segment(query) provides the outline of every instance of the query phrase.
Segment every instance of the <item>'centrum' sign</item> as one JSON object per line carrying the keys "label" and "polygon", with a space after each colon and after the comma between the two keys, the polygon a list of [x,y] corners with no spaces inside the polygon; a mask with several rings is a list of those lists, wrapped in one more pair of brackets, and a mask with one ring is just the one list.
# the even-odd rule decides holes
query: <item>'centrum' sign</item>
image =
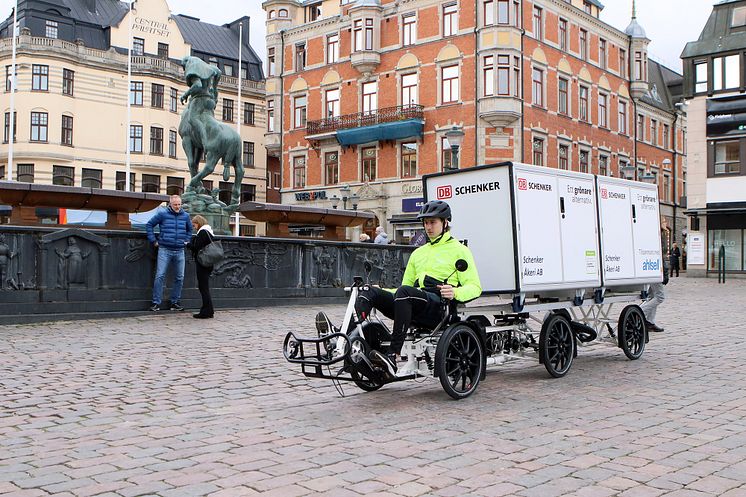
{"label": "'centrum' sign", "polygon": [[133,23],[133,30],[143,33],[155,34],[159,36],[168,37],[170,33],[168,29],[168,25],[164,23],[140,17],[135,17]]}

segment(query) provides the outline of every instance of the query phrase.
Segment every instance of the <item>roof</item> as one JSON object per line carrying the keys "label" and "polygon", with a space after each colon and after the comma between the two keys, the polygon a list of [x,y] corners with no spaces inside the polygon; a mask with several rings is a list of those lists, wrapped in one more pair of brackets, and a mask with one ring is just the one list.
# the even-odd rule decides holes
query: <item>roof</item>
{"label": "roof", "polygon": [[649,59],[648,66],[648,74],[649,90],[642,96],[640,100],[648,104],[667,112],[674,112],[676,103],[680,100],[683,88],[683,76],[655,61]]}
{"label": "roof", "polygon": [[625,30],[625,33],[633,38],[647,38],[645,30],[642,27],[637,21],[636,18],[632,18],[630,23]]}
{"label": "roof", "polygon": [[117,0],[96,0],[96,13],[89,11],[86,5],[86,0],[56,0],[55,3],[64,5],[70,9],[70,16],[79,21],[94,24],[98,26],[106,27],[118,24],[124,17],[128,10],[128,4]]}
{"label": "roof", "polygon": [[746,32],[742,26],[731,27],[731,21],[734,8],[739,7],[746,7],[746,0],[726,0],[715,5],[706,23],[699,36],[698,40],[687,43],[680,58],[688,58],[739,50],[746,48]]}

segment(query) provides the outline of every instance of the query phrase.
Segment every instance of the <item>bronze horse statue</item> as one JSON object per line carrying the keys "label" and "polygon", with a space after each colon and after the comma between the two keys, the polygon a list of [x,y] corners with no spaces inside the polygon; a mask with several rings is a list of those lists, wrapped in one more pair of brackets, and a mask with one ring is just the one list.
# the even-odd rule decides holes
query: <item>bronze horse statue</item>
{"label": "bronze horse statue", "polygon": [[[238,205],[240,201],[241,183],[245,172],[242,163],[242,140],[234,128],[215,119],[214,114],[218,96],[217,86],[222,72],[216,67],[208,64],[196,57],[187,56],[182,59],[188,89],[180,98],[182,104],[189,102],[183,111],[178,131],[182,139],[182,143],[192,178],[187,189],[199,193],[205,192],[202,180],[214,171],[218,161],[222,160],[224,166],[223,179],[228,182],[230,176],[230,166],[233,166],[235,178],[231,198],[231,206]],[[203,155],[205,159],[205,166],[200,172],[199,163]]]}

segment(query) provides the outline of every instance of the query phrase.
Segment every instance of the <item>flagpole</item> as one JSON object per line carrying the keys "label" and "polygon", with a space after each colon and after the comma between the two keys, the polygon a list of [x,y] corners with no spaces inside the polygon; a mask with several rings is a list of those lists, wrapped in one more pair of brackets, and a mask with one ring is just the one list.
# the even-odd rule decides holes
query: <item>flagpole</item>
{"label": "flagpole", "polygon": [[132,91],[131,87],[132,83],[132,56],[133,34],[132,27],[133,23],[132,18],[132,5],[135,0],[129,0],[129,14],[128,18],[129,28],[128,48],[127,52],[128,56],[127,73],[127,124],[125,132],[126,140],[126,149],[125,186],[124,191],[130,192],[131,160],[130,140],[131,126],[131,105]]}
{"label": "flagpole", "polygon": [[[240,138],[241,128],[241,117],[243,113],[241,101],[242,91],[242,44],[243,21],[241,21],[239,25],[239,37],[238,60],[238,86],[237,109],[236,129]],[[234,231],[234,236],[239,236],[240,215],[237,211],[235,214]],[[243,147],[243,143],[241,140],[241,147]],[[242,148],[241,152],[243,152]]]}
{"label": "flagpole", "polygon": [[9,119],[9,129],[8,168],[7,181],[13,181],[13,162],[15,127],[15,103],[16,81],[17,63],[16,65],[17,42],[17,22],[18,0],[16,0],[14,9],[12,33],[12,62],[10,106]]}

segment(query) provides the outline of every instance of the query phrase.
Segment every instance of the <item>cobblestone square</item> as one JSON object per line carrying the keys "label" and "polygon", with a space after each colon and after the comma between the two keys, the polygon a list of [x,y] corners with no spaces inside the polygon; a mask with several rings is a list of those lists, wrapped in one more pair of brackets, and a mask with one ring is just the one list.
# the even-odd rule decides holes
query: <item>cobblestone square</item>
{"label": "cobblestone square", "polygon": [[[666,332],[652,335],[641,360],[627,361],[620,349],[602,345],[581,349],[568,376],[552,380],[537,360],[516,362],[490,370],[474,395],[464,401],[451,401],[436,380],[391,384],[374,393],[365,393],[348,384],[342,399],[329,381],[306,379],[297,368],[283,361],[281,343],[289,329],[313,334],[314,306],[222,311],[212,320],[194,320],[189,313],[168,313],[121,319],[3,326],[0,335],[0,496],[164,496],[324,495],[557,496],[746,496],[746,325],[741,315],[746,307],[746,284],[741,280],[717,281],[681,278],[671,280],[657,319]],[[344,306],[323,309],[340,322]]]}

